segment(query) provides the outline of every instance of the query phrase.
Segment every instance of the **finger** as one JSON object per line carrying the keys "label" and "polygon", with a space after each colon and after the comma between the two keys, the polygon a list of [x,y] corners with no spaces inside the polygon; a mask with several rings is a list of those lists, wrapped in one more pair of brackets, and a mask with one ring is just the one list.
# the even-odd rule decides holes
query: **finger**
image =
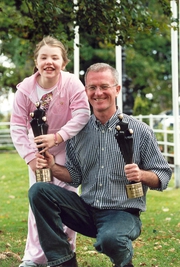
{"label": "finger", "polygon": [[36,155],[36,158],[44,158],[44,154],[43,156],[40,152],[38,152],[34,155]]}
{"label": "finger", "polygon": [[46,135],[37,135],[35,138],[35,139],[42,138]]}
{"label": "finger", "polygon": [[39,143],[39,141],[36,145],[37,148],[44,148],[45,147],[44,143]]}
{"label": "finger", "polygon": [[45,151],[45,156],[47,157],[51,157],[52,156],[48,150]]}
{"label": "finger", "polygon": [[48,149],[48,147],[43,147],[41,151],[40,152],[41,154],[46,152]]}
{"label": "finger", "polygon": [[37,144],[35,145],[42,145],[43,144],[43,140],[39,141],[40,140],[37,141],[33,141]]}
{"label": "finger", "polygon": [[36,168],[41,169],[43,168],[42,164],[41,164],[37,162],[36,164]]}
{"label": "finger", "polygon": [[47,163],[45,162],[47,161],[41,158],[37,158],[36,165],[37,166],[40,168],[44,168],[42,167],[46,166]]}

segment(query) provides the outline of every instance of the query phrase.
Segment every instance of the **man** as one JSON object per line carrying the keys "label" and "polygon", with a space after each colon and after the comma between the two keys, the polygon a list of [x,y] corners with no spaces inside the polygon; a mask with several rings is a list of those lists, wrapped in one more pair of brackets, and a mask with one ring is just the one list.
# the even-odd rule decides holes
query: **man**
{"label": "man", "polygon": [[[82,191],[81,196],[67,190],[48,183],[37,183],[32,186],[29,192],[30,203],[36,219],[37,226],[40,242],[48,261],[49,266],[64,267],[78,267],[75,255],[71,250],[66,236],[63,231],[62,224],[66,225],[70,228],[77,232],[90,237],[96,238],[96,242],[94,246],[98,252],[106,254],[111,260],[115,267],[133,267],[132,261],[133,251],[132,242],[140,235],[141,229],[140,213],[146,209],[146,195],[148,188],[162,191],[166,188],[171,177],[172,172],[168,164],[165,160],[160,151],[156,140],[152,131],[147,125],[123,113],[123,121],[128,123],[128,126],[133,129],[133,148],[134,152],[132,164],[125,164],[124,160],[117,142],[115,138],[118,116],[121,112],[116,106],[116,98],[121,90],[118,84],[118,74],[116,70],[107,64],[103,63],[98,63],[91,66],[87,71],[85,77],[85,85],[86,91],[89,101],[93,108],[93,114],[87,124],[79,134],[67,142],[66,153],[67,153],[65,167],[55,164],[53,156],[47,153],[45,157],[39,156],[37,163],[37,168],[49,167],[55,177],[76,187],[80,185]],[[142,183],[143,187],[144,196],[135,198],[127,198],[126,185],[133,181]]]}

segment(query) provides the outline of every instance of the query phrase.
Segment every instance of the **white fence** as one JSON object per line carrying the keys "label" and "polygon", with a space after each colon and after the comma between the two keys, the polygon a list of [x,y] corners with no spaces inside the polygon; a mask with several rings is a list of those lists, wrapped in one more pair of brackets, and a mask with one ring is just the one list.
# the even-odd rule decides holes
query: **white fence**
{"label": "white fence", "polygon": [[[153,130],[157,138],[162,153],[169,163],[172,168],[174,172],[174,178],[175,188],[180,188],[180,115],[176,124],[174,122],[174,117],[169,115],[150,115],[146,116],[140,115],[135,117],[141,121],[145,121]],[[176,133],[175,131],[176,128]]]}
{"label": "white fence", "polygon": [[[171,167],[174,171],[175,185],[176,188],[180,188],[180,165],[179,161],[180,161],[179,157],[175,151],[177,152],[177,148],[178,148],[178,152],[180,148],[174,146],[176,145],[174,139],[174,117],[169,115],[140,115],[134,117],[148,124],[153,130],[155,134],[160,148],[162,153],[169,163]],[[4,150],[8,150],[12,148],[14,148],[10,134],[10,123],[8,122],[0,122],[0,152]],[[179,118],[179,127],[180,125],[180,116]],[[179,138],[180,141],[180,132],[178,136]]]}
{"label": "white fence", "polygon": [[[136,116],[136,118],[147,123],[153,130],[155,134],[159,144],[161,150],[163,155],[168,161],[171,167],[174,168],[174,147],[173,126],[173,116],[165,115],[138,115],[140,116]],[[0,149],[2,150],[7,148],[8,147],[13,147],[12,138],[11,140],[10,131],[10,123],[8,122],[0,122]]]}
{"label": "white fence", "polygon": [[12,140],[10,134],[10,122],[0,122],[0,151],[5,150],[8,148],[14,148]]}
{"label": "white fence", "polygon": [[175,158],[174,151],[174,129],[173,131],[174,125],[174,117],[169,115],[155,115],[149,114],[151,115],[144,115],[134,116],[138,119],[148,124],[153,130],[155,134],[160,148],[162,153],[169,163],[172,168],[174,168],[174,156]]}

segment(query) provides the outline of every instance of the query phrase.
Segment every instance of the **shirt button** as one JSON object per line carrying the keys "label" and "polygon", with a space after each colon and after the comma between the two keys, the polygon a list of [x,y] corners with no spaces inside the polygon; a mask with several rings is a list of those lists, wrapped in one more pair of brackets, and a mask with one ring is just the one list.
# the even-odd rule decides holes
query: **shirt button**
{"label": "shirt button", "polygon": [[99,203],[99,200],[96,200],[97,203]]}
{"label": "shirt button", "polygon": [[102,134],[103,133],[106,131],[102,130]]}
{"label": "shirt button", "polygon": [[102,184],[98,185],[101,187],[102,187]]}
{"label": "shirt button", "polygon": [[104,148],[102,148],[102,151],[104,151]]}
{"label": "shirt button", "polygon": [[101,166],[102,170],[104,167],[105,166]]}

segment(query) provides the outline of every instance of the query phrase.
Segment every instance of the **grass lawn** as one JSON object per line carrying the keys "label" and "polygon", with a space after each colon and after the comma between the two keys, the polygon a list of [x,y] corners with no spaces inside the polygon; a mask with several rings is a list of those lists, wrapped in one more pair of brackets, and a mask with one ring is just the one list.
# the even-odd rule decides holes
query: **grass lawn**
{"label": "grass lawn", "polygon": [[[172,179],[167,190],[163,192],[149,191],[147,198],[147,211],[141,215],[143,226],[141,235],[134,243],[134,255],[133,262],[135,267],[143,266],[150,267],[168,267],[172,266],[176,267],[180,267],[180,206],[179,201],[180,193],[180,189],[174,189],[174,181]],[[28,201],[27,197],[28,185],[28,179],[27,166],[18,154],[0,153],[0,186],[1,190],[0,197],[0,267],[18,267],[24,252],[27,230]],[[77,256],[79,267],[111,267],[112,265],[109,259],[104,255],[98,253],[94,250],[93,245],[94,240],[77,234]]]}

